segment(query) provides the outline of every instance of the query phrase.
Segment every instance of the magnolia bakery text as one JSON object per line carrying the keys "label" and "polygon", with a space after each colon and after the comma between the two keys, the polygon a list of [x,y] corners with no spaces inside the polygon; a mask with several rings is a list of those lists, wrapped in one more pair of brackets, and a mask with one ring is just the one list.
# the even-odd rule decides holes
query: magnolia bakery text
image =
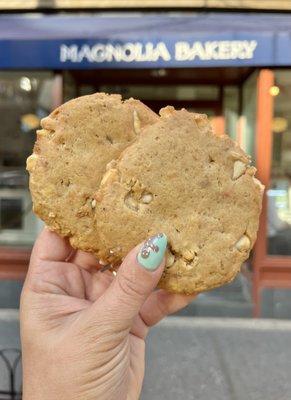
{"label": "magnolia bakery text", "polygon": [[196,60],[237,60],[252,59],[258,44],[256,40],[225,40],[217,41],[207,41],[203,42],[199,41],[190,42],[186,41],[180,41],[176,42],[172,45],[168,45],[162,41],[155,43],[149,42],[145,43],[139,42],[131,42],[119,44],[111,43],[80,44],[60,44],[60,60],[62,63],[69,62],[76,63],[87,62],[91,63],[114,62],[124,62],[128,63],[135,62],[155,62],[160,60],[167,61],[173,60],[182,62]]}

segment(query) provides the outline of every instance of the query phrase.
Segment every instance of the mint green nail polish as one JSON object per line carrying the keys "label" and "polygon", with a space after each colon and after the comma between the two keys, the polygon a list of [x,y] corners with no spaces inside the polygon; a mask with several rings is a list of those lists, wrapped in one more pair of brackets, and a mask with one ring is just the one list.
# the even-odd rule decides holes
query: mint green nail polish
{"label": "mint green nail polish", "polygon": [[167,244],[167,238],[165,234],[161,233],[150,238],[144,243],[137,256],[138,263],[144,268],[150,271],[156,270],[161,263],[163,259],[166,250]]}

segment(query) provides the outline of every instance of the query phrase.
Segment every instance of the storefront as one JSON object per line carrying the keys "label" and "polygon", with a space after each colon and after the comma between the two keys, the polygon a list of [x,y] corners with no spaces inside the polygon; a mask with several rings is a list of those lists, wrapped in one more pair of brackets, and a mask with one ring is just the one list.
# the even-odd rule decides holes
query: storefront
{"label": "storefront", "polygon": [[26,270],[32,243],[43,224],[32,214],[24,161],[31,151],[40,119],[60,103],[73,97],[98,91],[119,92],[125,97],[138,97],[156,111],[167,104],[207,113],[211,118],[215,130],[219,135],[225,131],[253,156],[260,178],[267,187],[258,242],[252,258],[254,297],[259,313],[259,291],[264,287],[291,287],[291,118],[289,114],[291,99],[291,15],[270,14],[197,13],[121,14],[12,15],[0,17],[0,113],[1,117],[0,138],[0,278],[23,279]]}

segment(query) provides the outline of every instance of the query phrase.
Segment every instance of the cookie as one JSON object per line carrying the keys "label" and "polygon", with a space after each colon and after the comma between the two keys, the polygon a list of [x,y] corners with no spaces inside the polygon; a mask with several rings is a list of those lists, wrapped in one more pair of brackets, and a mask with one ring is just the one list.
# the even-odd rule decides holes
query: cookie
{"label": "cookie", "polygon": [[168,238],[168,247],[165,271],[159,283],[160,287],[172,292],[188,294],[207,290],[231,281],[239,271],[242,263],[247,259],[256,239],[262,199],[262,185],[254,176],[256,169],[250,165],[250,158],[227,136],[218,137],[213,134],[206,116],[187,112],[186,110],[175,111],[171,106],[161,110],[161,116],[159,121],[144,128],[142,133],[135,142],[126,148],[120,157],[105,174],[96,197],[96,220],[100,235],[100,250],[97,255],[108,262],[119,264],[122,259],[136,244],[157,233],[164,232]]}
{"label": "cookie", "polygon": [[159,117],[139,101],[133,99],[122,101],[121,96],[98,93],[72,100],[59,107],[41,122],[42,129],[37,132],[37,139],[33,153],[27,160],[27,168],[30,174],[30,187],[35,212],[46,224],[49,228],[63,236],[68,236],[73,247],[88,251],[94,252],[98,246],[97,233],[93,216],[96,204],[94,197],[107,166],[112,159],[117,158],[126,147],[135,140],[142,127],[155,122]]}

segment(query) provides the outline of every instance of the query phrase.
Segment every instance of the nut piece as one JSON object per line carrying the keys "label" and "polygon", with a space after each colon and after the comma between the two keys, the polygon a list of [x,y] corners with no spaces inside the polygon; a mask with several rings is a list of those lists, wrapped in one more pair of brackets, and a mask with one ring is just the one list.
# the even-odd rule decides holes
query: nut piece
{"label": "nut piece", "polygon": [[258,186],[262,194],[263,194],[265,187],[257,178],[253,177],[253,179],[254,183]]}
{"label": "nut piece", "polygon": [[166,118],[171,116],[175,111],[174,107],[172,106],[167,106],[165,107],[161,109],[160,109],[159,113],[161,117]]}
{"label": "nut piece", "polygon": [[113,160],[109,162],[106,166],[106,171],[109,171],[111,169],[116,169],[117,163],[117,161],[115,160]]}
{"label": "nut piece", "polygon": [[100,184],[100,187],[104,186],[106,184],[110,184],[119,179],[119,175],[117,169],[109,169],[104,175]]}
{"label": "nut piece", "polygon": [[251,243],[249,237],[245,235],[244,235],[236,242],[235,247],[238,251],[248,251],[250,249]]}
{"label": "nut piece", "polygon": [[166,256],[166,267],[170,267],[174,264],[175,260],[175,256],[168,250]]}
{"label": "nut piece", "polygon": [[116,252],[120,252],[121,251],[121,247],[119,246],[115,247],[114,249],[110,249],[109,251],[110,255],[112,255],[116,253]]}
{"label": "nut piece", "polygon": [[139,134],[141,130],[141,123],[136,110],[134,110],[133,113],[133,118],[134,130],[136,134]]}
{"label": "nut piece", "polygon": [[190,249],[186,249],[182,251],[182,257],[188,261],[192,261],[195,257],[196,255],[194,250]]}
{"label": "nut piece", "polygon": [[47,136],[49,132],[50,131],[48,131],[45,129],[41,129],[36,131],[37,135],[38,138],[43,136]]}
{"label": "nut piece", "polygon": [[139,208],[137,200],[132,197],[130,192],[129,195],[128,193],[124,200],[125,205],[129,208],[134,211],[138,211]]}
{"label": "nut piece", "polygon": [[238,152],[234,150],[230,151],[230,156],[235,160],[240,160],[245,163],[248,163],[250,161],[250,157],[242,153]]}
{"label": "nut piece", "polygon": [[210,123],[206,115],[205,114],[191,113],[192,117],[193,116],[196,123],[200,131],[204,133],[208,132],[212,132],[212,128]]}
{"label": "nut piece", "polygon": [[91,202],[91,206],[93,210],[96,206],[96,199],[93,199]]}
{"label": "nut piece", "polygon": [[141,199],[144,204],[149,204],[152,200],[153,198],[152,194],[146,194],[142,196],[142,199]]}
{"label": "nut piece", "polygon": [[35,167],[38,156],[34,153],[28,157],[26,163],[26,167],[28,171],[32,171],[34,168]]}
{"label": "nut piece", "polygon": [[257,170],[255,167],[251,166],[249,167],[247,167],[246,172],[248,175],[253,176],[254,176]]}
{"label": "nut piece", "polygon": [[238,178],[242,175],[243,175],[246,169],[246,164],[239,160],[236,160],[234,164],[233,175],[232,179],[234,180]]}

